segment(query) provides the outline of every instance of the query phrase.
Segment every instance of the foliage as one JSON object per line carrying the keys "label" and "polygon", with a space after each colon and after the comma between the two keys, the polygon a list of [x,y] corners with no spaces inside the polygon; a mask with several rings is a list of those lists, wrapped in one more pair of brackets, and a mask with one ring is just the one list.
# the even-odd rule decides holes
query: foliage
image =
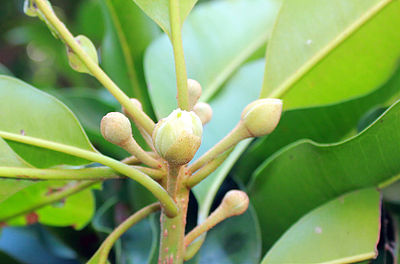
{"label": "foliage", "polygon": [[[158,241],[165,236],[166,225],[172,240],[171,228],[183,223],[171,221],[171,214],[181,216],[183,208],[188,207],[186,229],[176,231],[190,236],[206,225],[218,210],[225,193],[231,189],[243,189],[251,199],[249,209],[243,214],[227,219],[212,229],[206,228],[199,233],[199,238],[185,248],[187,263],[350,263],[365,261],[376,263],[396,262],[399,247],[397,222],[400,216],[397,178],[400,172],[399,92],[400,88],[400,0],[394,0],[237,0],[191,1],[165,0],[81,0],[67,1],[26,0],[30,13],[41,19],[24,16],[22,1],[0,3],[0,172],[0,263],[7,263],[100,263],[103,259],[113,263],[156,263],[165,246]],[[155,153],[151,138],[154,125],[178,107],[189,110],[184,103],[187,77],[198,81],[202,87],[201,101],[209,104],[213,110],[212,120],[204,126],[201,145],[192,163],[183,167],[193,180],[186,183],[191,186],[175,195],[166,182],[166,175],[181,175]],[[276,129],[270,134],[256,139],[234,140],[242,124],[241,111],[253,100],[269,97],[282,98],[284,112]],[[133,142],[114,145],[104,139],[100,130],[101,118],[108,113],[122,111],[132,120]],[[160,208],[155,196],[161,201],[163,225],[160,231],[159,213],[144,217]],[[213,148],[222,149],[208,161],[199,165]],[[139,99],[143,112],[130,101],[130,96]],[[146,166],[128,160],[132,153]],[[35,242],[25,245],[28,232]],[[61,30],[58,18],[70,29]],[[46,26],[55,32],[56,40]],[[172,252],[171,241],[165,240]],[[36,251],[35,258],[28,256]]]}

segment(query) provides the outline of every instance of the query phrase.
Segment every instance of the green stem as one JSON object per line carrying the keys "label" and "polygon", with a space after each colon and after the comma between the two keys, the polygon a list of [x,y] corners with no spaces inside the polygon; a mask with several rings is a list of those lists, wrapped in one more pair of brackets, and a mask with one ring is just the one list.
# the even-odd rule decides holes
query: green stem
{"label": "green stem", "polygon": [[159,203],[154,203],[147,206],[136,212],[128,218],[115,229],[113,231],[106,239],[101,246],[96,254],[100,253],[99,254],[99,260],[98,264],[106,264],[109,253],[111,249],[115,243],[127,230],[150,214],[159,210],[160,208]]}
{"label": "green stem", "polygon": [[249,133],[245,127],[239,123],[232,131],[219,142],[210,149],[192,164],[188,168],[192,173],[196,171],[219,155],[235,145],[242,140],[249,137]]}
{"label": "green stem", "polygon": [[156,169],[139,166],[131,166],[134,168],[141,171],[146,174],[150,176],[152,178],[156,180],[159,180],[163,178],[167,174],[165,170]]}
{"label": "green stem", "polygon": [[187,261],[194,257],[200,249],[204,242],[206,237],[206,233],[203,233],[200,237],[186,247],[186,251],[185,253],[184,260]]}
{"label": "green stem", "polygon": [[38,7],[45,17],[58,33],[68,46],[79,58],[86,66],[94,77],[117,99],[130,115],[134,116],[138,123],[151,135],[155,124],[143,111],[132,104],[128,96],[118,88],[118,87],[99,66],[99,65],[92,60],[78,43],[66,27],[58,18],[47,4],[45,0],[34,0]]}
{"label": "green stem", "polygon": [[226,209],[220,206],[210,215],[210,216],[205,219],[205,221],[198,225],[185,236],[184,241],[185,247],[187,247],[197,238],[208,231],[216,225],[227,218]]}
{"label": "green stem", "polygon": [[193,175],[188,178],[186,183],[189,188],[190,189],[197,185],[199,183],[218,168],[226,159],[232,151],[234,149],[230,149],[202,167]]}
{"label": "green stem", "polygon": [[157,168],[161,168],[162,166],[161,162],[158,160],[149,155],[146,151],[143,150],[133,137],[131,137],[128,141],[123,144],[119,145],[142,162],[150,167]]}
{"label": "green stem", "polygon": [[177,84],[177,93],[178,107],[184,110],[189,110],[189,95],[187,85],[187,75],[184,54],[181,32],[182,26],[182,22],[180,16],[180,0],[169,0],[169,9],[171,25],[171,41],[173,48],[174,55],[176,76]]}
{"label": "green stem", "polygon": [[167,178],[167,189],[169,194],[173,197],[177,204],[179,209],[178,215],[174,217],[169,217],[162,211],[160,222],[161,226],[159,259],[157,263],[170,263],[179,264],[183,263],[183,259],[185,254],[184,236],[185,234],[186,218],[189,196],[189,190],[184,182],[186,168],[181,167],[177,167],[170,165],[169,172]]}
{"label": "green stem", "polygon": [[117,179],[122,177],[115,174],[115,171],[109,168],[105,167],[92,168],[78,169],[42,169],[32,168],[10,167],[0,167],[0,178],[11,178],[33,180],[96,180]]}
{"label": "green stem", "polygon": [[91,186],[102,182],[100,181],[82,181],[70,187],[68,187],[60,191],[49,194],[43,197],[42,198],[40,202],[34,206],[20,212],[7,215],[7,214],[0,219],[0,221],[5,222],[11,219],[28,213],[43,207],[47,205],[52,204],[76,193],[86,189]]}
{"label": "green stem", "polygon": [[10,140],[56,151],[64,153],[102,164],[111,168],[118,172],[131,178],[139,183],[149,190],[161,203],[166,212],[170,216],[174,216],[178,214],[178,209],[172,198],[169,195],[159,184],[147,175],[140,171],[131,167],[128,165],[96,152],[85,150],[75,147],[45,140],[6,132],[0,131],[0,137]]}

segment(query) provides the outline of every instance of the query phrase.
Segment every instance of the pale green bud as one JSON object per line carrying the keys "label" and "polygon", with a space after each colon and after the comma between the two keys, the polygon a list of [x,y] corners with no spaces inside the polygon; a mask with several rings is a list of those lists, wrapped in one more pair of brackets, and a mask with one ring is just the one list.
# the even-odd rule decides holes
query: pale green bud
{"label": "pale green bud", "polygon": [[187,82],[189,97],[189,109],[193,109],[194,105],[195,106],[199,99],[202,93],[202,89],[200,84],[196,80],[190,79],[188,79]]}
{"label": "pale green bud", "polygon": [[211,106],[208,104],[203,102],[199,102],[194,106],[193,110],[199,117],[202,122],[203,126],[204,125],[210,121],[212,117],[213,113]]}
{"label": "pale green bud", "polygon": [[244,213],[247,209],[249,204],[249,200],[248,196],[245,192],[238,190],[231,190],[226,193],[221,203],[221,209],[223,209],[226,215],[226,217],[229,217],[239,215]]}
{"label": "pale green bud", "polygon": [[102,118],[101,123],[101,133],[106,140],[116,145],[122,146],[132,138],[132,130],[131,125],[129,120],[126,116],[121,113],[117,112],[111,112]]}
{"label": "pale green bud", "polygon": [[200,146],[203,129],[201,121],[199,117],[194,112],[190,112],[179,109],[175,109],[167,118],[161,120],[157,124],[153,132],[153,143],[159,155],[169,162],[176,165],[182,165],[188,163],[194,156]]}
{"label": "pale green bud", "polygon": [[[98,57],[96,49],[93,43],[86,36],[80,35],[76,37],[75,38],[75,39],[78,43],[85,51],[88,56],[97,64],[98,64]],[[67,54],[69,61],[70,66],[76,71],[84,73],[90,73],[89,69],[86,66],[76,54],[67,46]]]}
{"label": "pale green bud", "polygon": [[25,14],[29,16],[34,17],[38,16],[37,7],[35,3],[31,0],[25,0],[24,3],[23,10]]}
{"label": "pale green bud", "polygon": [[[143,110],[141,102],[138,99],[134,98],[130,98],[131,103],[137,108],[141,110]],[[127,111],[126,111],[125,107],[122,107],[122,112],[126,115],[130,117],[131,117]]]}
{"label": "pale green bud", "polygon": [[246,106],[242,113],[242,123],[253,137],[258,137],[266,135],[271,133],[276,127],[279,122],[281,116],[282,110],[282,100],[270,98],[264,99],[259,99],[253,102]]}

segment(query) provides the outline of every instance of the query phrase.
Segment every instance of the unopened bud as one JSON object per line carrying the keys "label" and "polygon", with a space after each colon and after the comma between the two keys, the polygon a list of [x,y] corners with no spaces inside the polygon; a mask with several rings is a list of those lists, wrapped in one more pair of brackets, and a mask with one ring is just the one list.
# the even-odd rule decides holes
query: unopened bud
{"label": "unopened bud", "polygon": [[131,125],[129,120],[126,116],[121,113],[117,112],[111,112],[102,118],[101,123],[101,132],[104,138],[108,141],[116,145],[120,146],[127,142],[132,138],[132,132]]}
{"label": "unopened bud", "polygon": [[[130,98],[131,103],[137,108],[141,110],[143,110],[141,102],[138,99],[134,98]],[[130,114],[126,111],[125,107],[122,107],[122,111],[125,115],[129,115]]]}
{"label": "unopened bud", "polygon": [[258,137],[266,135],[271,133],[275,129],[279,122],[281,116],[282,110],[282,101],[279,99],[268,98],[264,99],[259,99],[253,102],[246,106],[242,113],[241,119],[243,124],[251,134],[254,137]]}
{"label": "unopened bud", "polygon": [[[78,36],[74,38],[78,43],[84,50],[91,59],[97,64],[98,64],[98,57],[96,49],[94,45],[90,40],[90,39],[85,36],[81,35]],[[89,69],[86,66],[76,54],[67,46],[67,54],[69,61],[70,66],[76,71],[84,73],[90,73]]]}
{"label": "unopened bud", "polygon": [[211,106],[208,104],[203,102],[199,102],[194,106],[193,110],[199,117],[203,125],[204,125],[210,121],[212,117],[213,112]]}
{"label": "unopened bud", "polygon": [[203,130],[200,118],[193,112],[188,112],[180,109],[176,109],[166,118],[161,120],[156,126],[153,132],[153,143],[159,155],[172,164],[181,165],[188,163],[194,156],[200,146],[202,133]]}
{"label": "unopened bud", "polygon": [[245,192],[238,190],[231,190],[226,193],[222,201],[220,206],[226,211],[227,215],[226,217],[229,217],[239,215],[244,213],[247,209],[249,204],[249,200],[248,196]]}
{"label": "unopened bud", "polygon": [[202,89],[200,83],[195,80],[191,79],[188,79],[187,83],[189,96],[189,109],[193,109],[194,105],[195,106],[199,99],[202,93]]}
{"label": "unopened bud", "polygon": [[23,10],[25,14],[29,16],[34,17],[38,16],[37,9],[37,7],[35,3],[31,0],[25,0],[24,3]]}

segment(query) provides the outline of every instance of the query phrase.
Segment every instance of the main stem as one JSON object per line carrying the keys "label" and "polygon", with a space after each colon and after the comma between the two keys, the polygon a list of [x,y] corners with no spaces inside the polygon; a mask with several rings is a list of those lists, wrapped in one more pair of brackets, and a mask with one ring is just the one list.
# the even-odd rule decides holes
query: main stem
{"label": "main stem", "polygon": [[183,47],[181,32],[181,24],[182,22],[180,16],[180,8],[179,6],[180,0],[170,0],[170,6],[169,6],[171,26],[171,41],[172,43],[174,56],[176,73],[177,85],[177,95],[178,107],[184,110],[189,110],[189,95],[187,85],[187,75]]}
{"label": "main stem", "polygon": [[184,167],[178,166],[170,165],[166,184],[167,186],[167,190],[170,195],[175,201],[179,209],[177,216],[171,218],[166,215],[163,209],[160,221],[161,226],[160,241],[159,264],[182,264],[185,253],[185,247],[184,243],[186,220],[187,211],[189,196],[189,191],[184,181],[186,171]]}
{"label": "main stem", "polygon": [[94,77],[114,96],[130,115],[134,116],[138,123],[151,135],[154,127],[154,123],[143,111],[139,109],[132,103],[127,95],[119,89],[119,88],[97,64],[87,55],[85,51],[78,43],[66,27],[53,12],[45,0],[35,0],[35,2],[45,17],[49,22],[57,31],[66,44],[79,57],[89,70]]}

